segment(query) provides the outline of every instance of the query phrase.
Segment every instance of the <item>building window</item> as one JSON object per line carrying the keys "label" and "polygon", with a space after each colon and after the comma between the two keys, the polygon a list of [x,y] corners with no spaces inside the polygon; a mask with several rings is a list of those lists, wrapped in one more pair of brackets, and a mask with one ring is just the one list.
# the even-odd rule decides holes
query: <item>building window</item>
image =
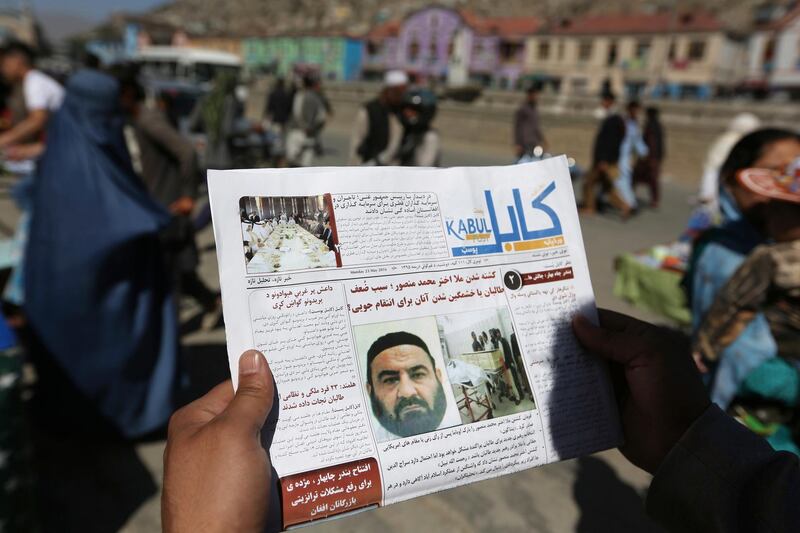
{"label": "building window", "polygon": [[550,43],[547,41],[540,41],[538,45],[538,59],[544,61],[548,60],[550,52]]}
{"label": "building window", "polygon": [[609,45],[607,57],[607,66],[614,66],[616,63],[618,54],[616,41],[612,41]]}
{"label": "building window", "polygon": [[646,62],[647,60],[650,49],[650,42],[646,40],[637,42],[636,53],[636,58],[642,62]]}
{"label": "building window", "polygon": [[556,54],[559,61],[563,60],[564,58],[565,45],[563,40],[557,42],[557,52]]}
{"label": "building window", "polygon": [[500,59],[504,62],[513,61],[517,56],[522,47],[519,43],[504,41],[500,43],[499,50]]}
{"label": "building window", "polygon": [[796,69],[800,70],[800,39],[798,39],[796,50],[796,54],[795,67]]}
{"label": "building window", "polygon": [[432,64],[437,62],[437,50],[436,41],[432,39],[429,45],[428,56],[428,58],[430,63]]}
{"label": "building window", "polygon": [[700,61],[704,59],[705,49],[705,41],[692,41],[689,45],[688,55],[688,59],[692,61]]}
{"label": "building window", "polygon": [[763,55],[762,63],[764,72],[771,72],[773,68],[774,62],[775,51],[776,43],[774,38],[770,38],[766,43]]}
{"label": "building window", "polygon": [[481,41],[476,41],[474,45],[474,53],[475,57],[481,60],[486,52],[486,50],[483,42]]}
{"label": "building window", "polygon": [[416,62],[419,56],[420,48],[419,44],[416,38],[413,38],[409,46],[408,53],[408,58],[409,62]]}
{"label": "building window", "polygon": [[591,58],[593,46],[591,41],[584,41],[580,43],[578,53],[578,59],[581,61],[589,61]]}
{"label": "building window", "polygon": [[676,58],[676,44],[674,40],[672,40],[669,45],[668,52],[668,60],[673,62]]}

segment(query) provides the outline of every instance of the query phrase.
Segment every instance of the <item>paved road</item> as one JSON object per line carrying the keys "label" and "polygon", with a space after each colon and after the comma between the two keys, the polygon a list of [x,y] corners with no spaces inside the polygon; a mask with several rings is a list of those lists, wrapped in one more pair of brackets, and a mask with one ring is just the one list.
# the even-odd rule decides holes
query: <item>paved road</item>
{"label": "paved road", "polygon": [[[659,531],[643,514],[643,497],[650,477],[626,463],[617,452],[612,451],[585,458],[564,462],[497,479],[490,480],[385,508],[314,526],[317,532],[414,532],[444,530],[470,532],[498,531],[579,532]],[[56,531],[95,531],[160,532],[159,495],[163,439],[132,445],[107,438],[93,444],[78,435],[48,435],[47,454],[39,460],[47,500],[42,514]],[[581,219],[594,288],[599,305],[653,319],[612,297],[612,259],[622,251],[638,249],[676,237],[689,213],[689,191],[677,185],[665,184],[661,211],[646,211],[626,224],[611,215]],[[197,332],[197,321],[191,318],[197,309],[184,305],[185,355],[196,377],[207,386],[224,378],[227,373],[223,329],[208,333]],[[444,165],[490,165],[507,163],[505,156],[473,146],[444,144]],[[342,132],[331,131],[323,137],[327,152],[318,164],[343,164],[347,138]],[[201,274],[211,285],[218,286],[212,233],[208,229],[199,236],[203,248]],[[17,215],[8,198],[8,180],[0,182],[0,234],[14,223]]]}

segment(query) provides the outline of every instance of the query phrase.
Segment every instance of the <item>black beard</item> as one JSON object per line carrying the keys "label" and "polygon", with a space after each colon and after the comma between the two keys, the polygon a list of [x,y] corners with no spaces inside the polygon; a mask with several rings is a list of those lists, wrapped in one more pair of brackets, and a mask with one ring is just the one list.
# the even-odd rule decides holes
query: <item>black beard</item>
{"label": "black beard", "polygon": [[[437,387],[434,398],[433,409],[428,405],[426,401],[418,397],[404,398],[398,401],[395,407],[393,416],[388,414],[381,403],[375,396],[373,391],[370,395],[373,413],[382,426],[391,433],[402,437],[406,437],[433,431],[437,429],[443,418],[447,407],[446,400],[442,384],[437,379]],[[425,410],[421,413],[411,413],[401,420],[399,414],[402,409],[410,405],[419,405]]]}

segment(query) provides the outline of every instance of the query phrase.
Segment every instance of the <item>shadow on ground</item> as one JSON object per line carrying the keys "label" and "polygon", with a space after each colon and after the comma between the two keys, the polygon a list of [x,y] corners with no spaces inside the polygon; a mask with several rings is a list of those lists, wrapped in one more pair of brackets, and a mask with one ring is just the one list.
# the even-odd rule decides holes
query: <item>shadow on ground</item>
{"label": "shadow on ground", "polygon": [[647,533],[660,533],[664,531],[650,520],[645,513],[643,497],[632,487],[620,479],[609,464],[595,457],[583,457],[577,460],[578,464],[577,474],[573,487],[574,500],[580,511],[580,517],[576,529],[576,533],[613,533],[624,531]]}
{"label": "shadow on ground", "polygon": [[[119,531],[141,505],[158,494],[159,485],[136,452],[136,446],[143,442],[164,440],[165,428],[136,441],[126,440],[96,411],[94,407],[69,381],[59,368],[40,354],[33,356],[38,378],[32,389],[28,408],[36,485],[36,514],[43,533],[102,533]],[[181,403],[189,402],[229,377],[226,349],[223,344],[185,345],[182,355],[185,370],[192,384],[181,394]]]}

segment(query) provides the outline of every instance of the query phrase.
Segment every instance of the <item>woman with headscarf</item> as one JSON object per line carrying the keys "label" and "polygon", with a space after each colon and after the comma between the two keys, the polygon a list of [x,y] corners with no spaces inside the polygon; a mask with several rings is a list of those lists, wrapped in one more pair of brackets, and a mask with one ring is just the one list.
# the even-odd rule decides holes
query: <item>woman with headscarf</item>
{"label": "woman with headscarf", "polygon": [[708,151],[704,165],[699,194],[699,200],[703,205],[710,217],[714,220],[718,218],[720,214],[719,195],[721,168],[736,143],[744,136],[758,129],[760,125],[760,119],[751,113],[739,113],[733,118],[725,132],[716,139]]}
{"label": "woman with headscarf", "polygon": [[[754,248],[766,241],[763,225],[763,203],[756,200],[753,195],[736,180],[736,174],[741,170],[752,167],[782,171],[800,156],[800,136],[794,132],[778,129],[762,129],[745,136],[736,143],[720,170],[719,200],[722,224],[703,233],[695,243],[685,280],[691,308],[693,332],[698,331],[719,292]],[[711,399],[725,410],[730,406],[746,378],[759,367],[775,357],[777,348],[765,317],[759,312],[742,332],[717,357],[718,363],[707,376],[711,390]]]}
{"label": "woman with headscarf", "polygon": [[169,215],[152,199],[133,170],[124,139],[117,80],[97,71],[83,70],[71,77],[63,105],[48,127],[48,145],[39,162],[33,195],[34,208],[26,256],[26,313],[32,330],[43,347],[42,365],[63,374],[124,436],[137,437],[162,427],[175,408],[174,398],[178,385],[178,332],[176,311],[159,244],[159,232],[169,221]]}

